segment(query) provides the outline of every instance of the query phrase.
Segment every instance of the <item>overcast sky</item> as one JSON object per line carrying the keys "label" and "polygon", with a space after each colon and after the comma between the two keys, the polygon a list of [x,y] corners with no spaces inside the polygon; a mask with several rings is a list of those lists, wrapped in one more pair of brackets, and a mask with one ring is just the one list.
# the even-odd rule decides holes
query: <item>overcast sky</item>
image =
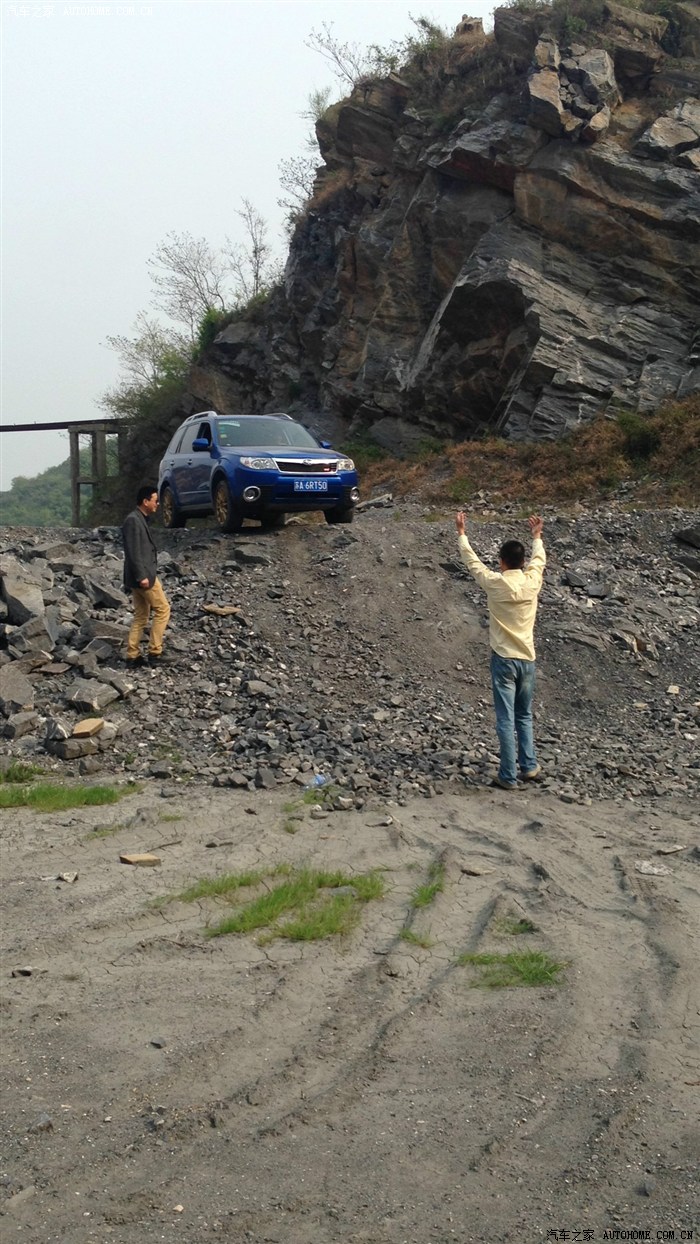
{"label": "overcast sky", "polygon": [[[152,293],[146,262],[170,231],[204,237],[215,248],[244,237],[236,211],[247,197],[270,223],[272,234],[284,255],[278,170],[281,160],[302,153],[309,124],[302,117],[311,90],[334,84],[334,98],[344,94],[321,56],[304,45],[310,33],[329,21],[338,40],[386,46],[414,29],[409,16],[426,16],[452,31],[467,7],[458,0],[329,0],[156,0],[119,3],[18,3],[2,0],[2,424],[103,417],[96,399],[118,379],[117,358],[104,344],[109,335],[130,335],[138,312],[148,311]],[[16,475],[33,476],[69,457],[67,433],[4,433],[0,438],[0,489],[7,489]],[[492,26],[492,7],[472,2],[468,10]]]}

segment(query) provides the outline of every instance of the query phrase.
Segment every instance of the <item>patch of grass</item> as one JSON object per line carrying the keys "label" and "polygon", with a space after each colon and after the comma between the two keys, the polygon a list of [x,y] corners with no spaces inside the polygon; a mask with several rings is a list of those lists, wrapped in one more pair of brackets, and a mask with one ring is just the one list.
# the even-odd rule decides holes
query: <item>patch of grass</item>
{"label": "patch of grass", "polygon": [[457,474],[447,482],[445,489],[445,498],[456,504],[466,504],[474,492],[474,483],[466,476]]}
{"label": "patch of grass", "polygon": [[367,494],[390,490],[398,500],[407,496],[442,507],[442,512],[426,515],[424,521],[445,521],[445,507],[465,497],[485,488],[495,506],[501,498],[532,513],[542,504],[565,505],[585,497],[588,501],[607,500],[611,489],[626,481],[635,485],[634,503],[697,506],[700,471],[700,394],[663,404],[653,415],[628,419],[624,411],[614,418],[603,414],[561,440],[515,443],[496,437],[475,438],[447,446],[437,463],[435,458],[418,463],[387,457],[369,466],[363,474],[363,488]]}
{"label": "patch of grass", "polygon": [[161,906],[169,902],[176,901],[190,903],[206,898],[212,898],[234,895],[238,889],[255,886],[261,883],[267,874],[261,870],[251,870],[234,874],[225,874],[218,877],[208,878],[202,878],[186,889],[177,893],[160,897],[154,901],[154,906]]}
{"label": "patch of grass", "polygon": [[532,922],[525,918],[506,917],[497,923],[496,927],[496,931],[505,935],[512,936],[517,936],[535,933],[539,931],[537,926]]}
{"label": "patch of grass", "polygon": [[472,982],[472,987],[486,988],[531,987],[555,985],[559,983],[558,977],[567,965],[557,962],[544,952],[531,951],[527,952],[515,952],[503,955],[492,953],[461,955],[457,961],[460,966],[470,965],[480,969],[477,979]]}
{"label": "patch of grass", "polygon": [[0,788],[0,808],[21,807],[29,807],[39,812],[47,813],[66,810],[70,808],[113,804],[132,792],[133,788],[122,789],[106,786],[67,786],[49,783],[41,783],[31,787],[10,789]]}
{"label": "patch of grass", "polygon": [[401,930],[399,935],[401,939],[411,944],[417,945],[426,949],[431,948],[434,944],[433,940],[428,936],[417,933],[405,925]]}
{"label": "patch of grass", "polygon": [[272,930],[262,941],[271,941],[278,935],[293,941],[314,941],[349,933],[358,923],[362,909],[352,894],[329,895],[312,906],[302,908],[298,916],[287,921],[278,930]]}
{"label": "patch of grass", "polygon": [[111,826],[104,826],[98,827],[86,834],[83,839],[85,842],[104,839],[115,835],[126,827],[122,824],[118,823]]}
{"label": "patch of grass", "polygon": [[617,422],[624,438],[624,452],[630,460],[641,459],[646,461],[659,449],[661,439],[659,430],[650,419],[631,411],[621,411],[617,417]]}
{"label": "patch of grass", "polygon": [[178,814],[161,814],[159,818],[161,823],[176,823],[181,821],[185,818]]}
{"label": "patch of grass", "polygon": [[416,887],[411,897],[411,904],[414,909],[422,908],[430,905],[434,900],[437,894],[444,890],[445,870],[444,864],[440,859],[431,863],[428,874],[428,881]]}
{"label": "patch of grass", "polygon": [[343,444],[342,451],[352,458],[359,472],[363,473],[370,464],[380,462],[387,457],[387,451],[378,444],[368,438],[357,438]]}
{"label": "patch of grass", "polygon": [[30,763],[18,761],[12,761],[4,772],[0,772],[0,784],[11,784],[27,782],[42,772],[41,768]]}
{"label": "patch of grass", "polygon": [[[250,933],[265,930],[260,941],[267,942],[279,937],[297,941],[318,940],[350,932],[359,919],[363,903],[382,897],[385,888],[382,878],[376,873],[350,875],[340,871],[330,872],[307,870],[293,871],[285,864],[270,873],[235,874],[198,883],[177,897],[188,901],[201,897],[233,896],[242,885],[263,885],[268,878],[284,874],[285,878],[206,930],[206,936],[211,938],[234,933]],[[343,888],[343,893],[331,893]]]}

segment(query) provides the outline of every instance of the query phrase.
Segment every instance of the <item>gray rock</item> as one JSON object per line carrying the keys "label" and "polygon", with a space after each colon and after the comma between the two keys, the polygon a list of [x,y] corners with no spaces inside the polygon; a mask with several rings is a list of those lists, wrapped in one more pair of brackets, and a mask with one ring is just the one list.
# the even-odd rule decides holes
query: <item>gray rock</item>
{"label": "gray rock", "polygon": [[45,608],[41,585],[28,569],[20,564],[15,557],[5,554],[0,559],[0,594],[7,607],[7,613],[10,623],[19,626],[33,619],[41,617]]}
{"label": "gray rock", "polygon": [[21,670],[10,664],[0,666],[0,711],[7,717],[19,711],[29,710],[34,707],[35,697],[35,689],[33,685]]}
{"label": "gray rock", "polygon": [[87,680],[79,680],[66,690],[65,697],[66,702],[81,710],[98,712],[119,698],[119,692],[113,687],[91,679]]}
{"label": "gray rock", "polygon": [[39,722],[39,716],[36,712],[27,711],[11,715],[5,724],[3,731],[4,736],[11,739],[15,739],[20,738],[34,731]]}

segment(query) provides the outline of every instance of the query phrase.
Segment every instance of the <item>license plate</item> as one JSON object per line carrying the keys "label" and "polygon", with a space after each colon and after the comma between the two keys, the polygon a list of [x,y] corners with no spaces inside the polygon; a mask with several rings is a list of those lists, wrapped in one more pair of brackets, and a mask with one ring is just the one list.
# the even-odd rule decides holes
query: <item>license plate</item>
{"label": "license plate", "polygon": [[327,492],[328,488],[328,480],[306,479],[294,479],[294,492]]}

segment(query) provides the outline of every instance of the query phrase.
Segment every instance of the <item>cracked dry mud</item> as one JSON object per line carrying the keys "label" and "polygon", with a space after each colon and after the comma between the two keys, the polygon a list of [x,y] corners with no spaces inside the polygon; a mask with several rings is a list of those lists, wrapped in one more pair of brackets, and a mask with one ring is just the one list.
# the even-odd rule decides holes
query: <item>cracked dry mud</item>
{"label": "cracked dry mud", "polygon": [[[121,804],[44,816],[23,809],[4,815],[2,997],[6,1080],[2,1103],[2,1238],[8,1241],[135,1244],[223,1241],[292,1244],[487,1244],[544,1240],[562,1232],[676,1231],[700,1230],[698,1181],[700,853],[692,749],[681,731],[662,735],[684,776],[676,796],[630,795],[624,774],[616,798],[564,803],[561,781],[513,795],[470,782],[439,784],[433,798],[388,799],[380,790],[365,792],[363,806],[316,815],[295,784],[254,791],[168,783],[147,776]],[[364,905],[358,927],[345,939],[303,944],[238,935],[207,939],[203,929],[226,909],[223,899],[152,906],[152,899],[179,892],[197,878],[283,864],[361,873],[382,869],[386,894]],[[457,962],[466,953],[540,949],[566,965],[559,987],[473,988],[477,970]],[[473,658],[474,696],[486,694],[485,635],[476,619],[461,642],[462,612],[446,588],[431,675],[437,692],[454,684],[454,660]],[[392,636],[401,624],[413,671],[427,623],[395,601],[374,600],[365,608],[366,633],[391,668],[406,668]],[[543,658],[543,715],[564,713],[566,695],[555,675],[562,647]],[[599,678],[588,709],[613,749],[616,744],[614,701]],[[285,531],[270,544],[300,594],[294,560],[313,538]],[[411,898],[437,862],[444,866],[444,887],[427,907],[416,908]],[[644,667],[621,659],[609,668],[629,679],[628,702],[644,679]],[[681,677],[690,657],[672,649],[655,682]],[[120,853],[157,853],[160,867],[136,868],[119,863]],[[403,535],[425,553],[435,537],[424,524]],[[160,684],[150,674],[139,683],[142,710]],[[669,867],[665,875],[641,875],[640,859]],[[433,563],[427,559],[419,587],[427,603]],[[507,933],[521,919],[535,926],[531,933]],[[290,801],[300,817],[290,834]],[[406,927],[427,946],[401,937]]]}
{"label": "cracked dry mud", "polygon": [[[41,818],[22,810],[12,817],[5,850],[13,865],[5,889],[5,923],[11,947],[5,955],[4,1238],[37,1241],[233,1241],[356,1242],[536,1240],[563,1229],[698,1229],[698,849],[657,858],[659,846],[692,842],[690,807],[570,807],[537,790],[513,798],[495,790],[414,801],[401,808],[338,812],[316,820],[307,807],[296,835],[288,834],[283,796],[221,790],[175,805],[150,786],[114,807]],[[221,900],[152,908],[148,900],[180,890],[198,876],[285,863],[352,870],[385,869],[386,895],[364,906],[360,926],[343,942],[258,944],[252,935],[205,939],[202,928],[221,910]],[[488,990],[471,987],[475,969],[456,964],[463,951],[508,951],[516,947],[542,949],[567,965],[561,986]],[[428,907],[413,910],[411,896],[437,859],[445,864],[444,889]],[[146,849],[161,856],[160,868],[131,868],[118,863],[120,852]],[[638,857],[671,860],[671,875],[644,878],[634,868]],[[527,919],[537,930],[514,937],[504,932],[505,918]],[[407,921],[428,949],[401,939]],[[76,882],[42,880],[73,869]],[[32,975],[9,978],[12,967],[32,968]],[[98,826],[115,834],[87,838]]]}

